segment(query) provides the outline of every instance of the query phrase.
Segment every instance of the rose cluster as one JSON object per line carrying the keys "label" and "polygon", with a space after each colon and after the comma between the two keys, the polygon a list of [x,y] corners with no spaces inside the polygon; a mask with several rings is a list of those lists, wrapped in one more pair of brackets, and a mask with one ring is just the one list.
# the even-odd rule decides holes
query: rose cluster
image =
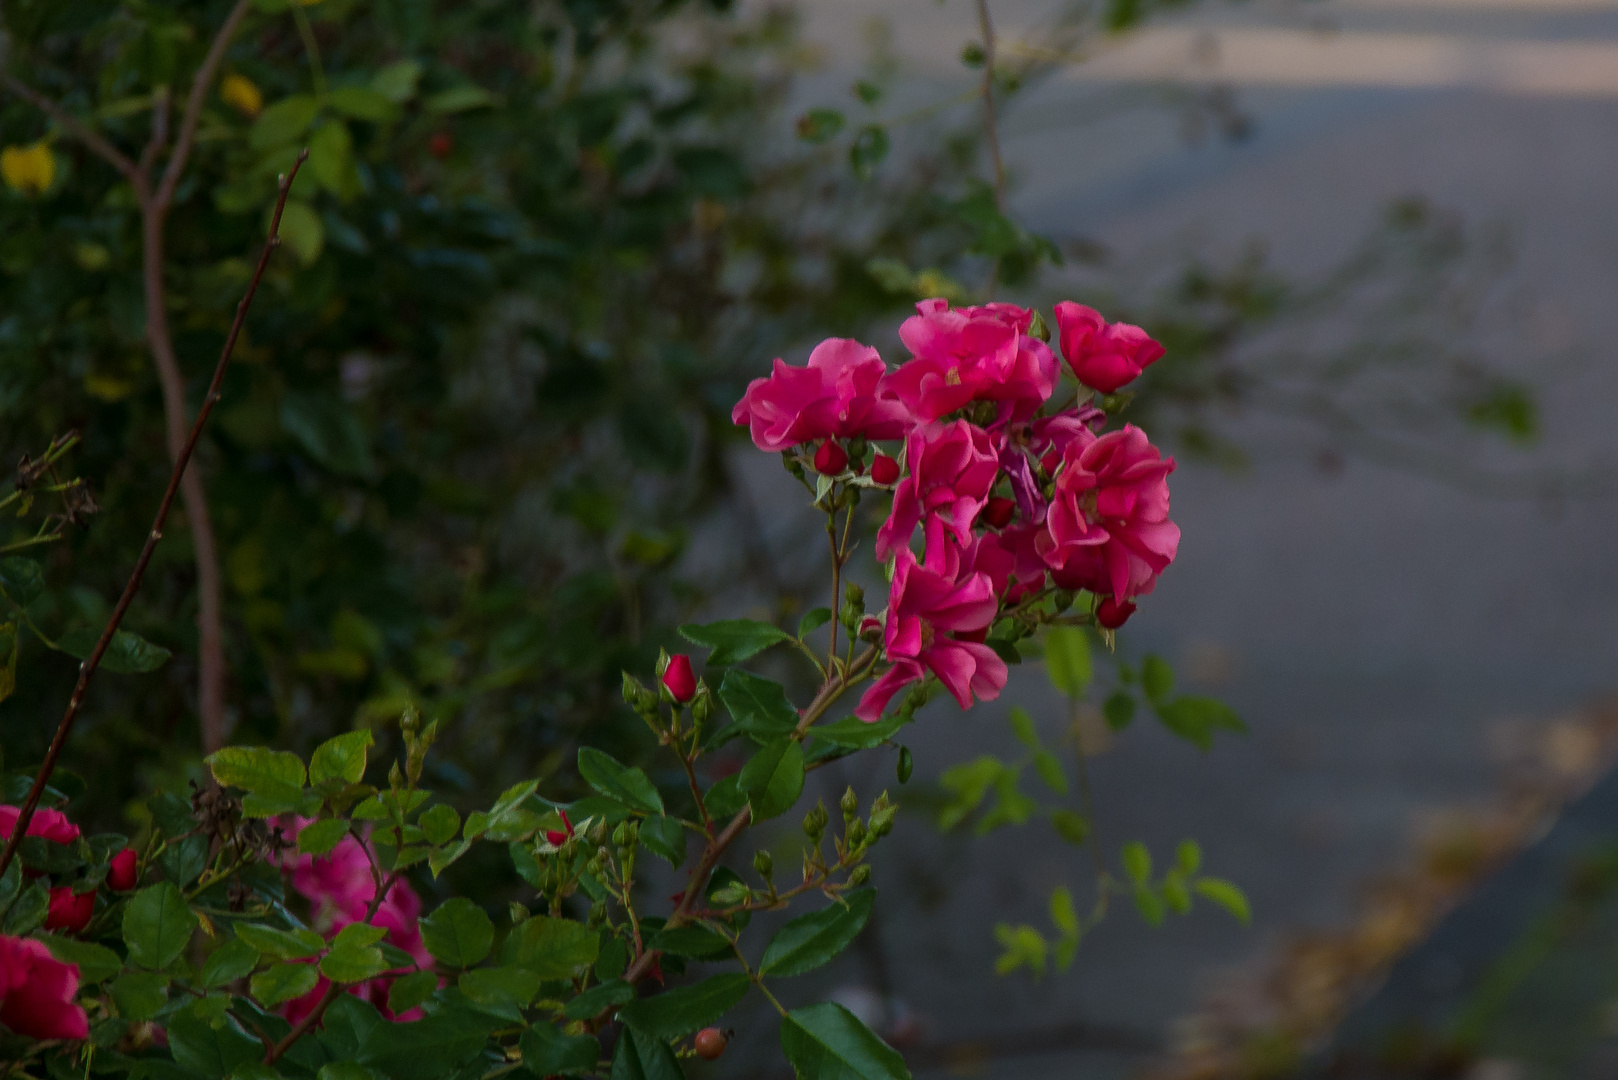
{"label": "rose cluster", "polygon": [[[892,508],[877,535],[876,554],[892,566],[886,613],[868,619],[861,633],[880,641],[888,667],[866,692],[856,711],[864,720],[877,720],[896,692],[932,673],[963,707],[996,697],[1007,679],[1007,665],[986,641],[996,620],[1059,591],[1088,590],[1096,599],[1092,617],[1107,630],[1122,625],[1176,555],[1180,530],[1169,518],[1168,475],[1175,467],[1133,424],[1107,430],[1107,415],[1085,391],[1053,409],[1061,366],[1034,311],[1002,302],[957,309],[941,298],[921,302],[899,330],[911,357],[891,372],[875,349],[845,338],[821,342],[802,369],[776,359],[771,376],[754,380],[731,414],[762,450],[785,453],[789,465],[855,487],[892,490]],[[1065,301],[1053,309],[1062,357],[1082,387],[1112,395],[1165,353],[1162,347],[1137,326],[1108,322],[1091,308]],[[896,444],[892,453],[871,444]]]}
{"label": "rose cluster", "polygon": [[[286,858],[283,865],[293,890],[308,900],[313,927],[331,938],[348,925],[364,922],[377,890],[371,857],[351,834],[344,837],[332,851],[323,856],[299,855]],[[430,969],[433,962],[420,933],[421,900],[412,888],[403,880],[396,882],[379,903],[371,925],[387,929],[386,942],[409,953],[423,969]],[[419,1008],[394,1017],[386,1002],[392,979],[385,976],[349,986],[349,992],[370,1001],[389,1019],[406,1020],[420,1018]],[[315,1009],[330,984],[323,975],[309,993],[288,1002],[282,1011],[295,1024]],[[300,819],[296,824],[298,829],[309,823]]]}
{"label": "rose cluster", "polygon": [[[77,965],[60,962],[39,941],[0,936],[0,1022],[17,1032],[38,1039],[87,1037],[87,1019],[82,1009],[73,1003],[80,983]],[[104,880],[51,878],[44,929],[69,937],[86,930],[98,911],[112,903],[102,892],[124,893],[134,889],[138,881],[138,854],[127,846],[112,856]],[[59,810],[41,806],[31,818],[25,835],[63,846],[78,844],[82,831]],[[12,834],[22,813],[18,807],[0,804],[0,841]],[[27,877],[41,877],[40,871],[25,867]]]}

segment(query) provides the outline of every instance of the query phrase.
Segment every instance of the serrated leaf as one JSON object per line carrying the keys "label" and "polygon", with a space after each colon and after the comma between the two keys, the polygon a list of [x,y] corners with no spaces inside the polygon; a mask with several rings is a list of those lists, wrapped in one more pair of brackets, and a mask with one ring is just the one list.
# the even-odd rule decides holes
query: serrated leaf
{"label": "serrated leaf", "polygon": [[569,920],[544,916],[534,916],[517,925],[507,937],[502,949],[502,964],[534,969],[543,979],[565,979],[573,977],[576,968],[592,966],[599,952],[599,934],[583,925]]}
{"label": "serrated leaf", "polygon": [[428,854],[428,863],[432,876],[436,879],[446,867],[458,859],[468,851],[471,845],[469,841],[463,840],[442,848],[435,848]]}
{"label": "serrated leaf", "polygon": [[417,823],[422,830],[428,842],[436,846],[444,845],[455,836],[460,827],[461,820],[457,810],[446,804],[438,804],[431,807],[420,816]]}
{"label": "serrated leaf", "polygon": [[538,993],[542,980],[533,972],[523,968],[500,967],[479,969],[462,973],[458,983],[460,991],[477,1004],[489,1006],[509,1005],[519,1009],[526,1008]]}
{"label": "serrated leaf", "polygon": [[[115,632],[100,662],[100,668],[114,673],[125,674],[149,673],[158,670],[171,658],[171,652],[131,631],[120,629]],[[81,660],[86,660],[92,653],[103,631],[87,628],[64,633],[57,641],[63,651]]]}
{"label": "serrated leaf", "polygon": [[678,819],[667,816],[646,818],[640,825],[639,836],[641,845],[678,868],[685,859],[687,844],[686,831]]}
{"label": "serrated leaf", "polygon": [[26,608],[43,592],[45,585],[43,573],[39,564],[34,560],[19,556],[8,556],[0,559],[0,591],[17,606]]}
{"label": "serrated leaf", "polygon": [[320,970],[331,982],[350,983],[365,981],[389,969],[389,964],[377,944],[386,934],[386,928],[362,923],[354,923],[342,928],[332,942],[326,955],[320,962]]}
{"label": "serrated leaf", "polygon": [[316,955],[326,947],[326,941],[312,931],[302,930],[290,932],[254,923],[240,922],[235,927],[237,938],[260,954],[282,960],[305,959]]}
{"label": "serrated leaf", "polygon": [[[0,928],[6,935],[23,936],[39,926],[47,916],[49,904],[49,893],[43,881],[38,881],[21,890],[5,912],[4,922]],[[12,866],[17,867],[20,863],[14,859]]]}
{"label": "serrated leaf", "polygon": [[249,975],[258,964],[260,956],[259,951],[239,938],[230,938],[223,942],[208,958],[203,966],[200,977],[201,985],[210,989],[222,986]]}
{"label": "serrated leaf", "polygon": [[910,1074],[901,1056],[840,1004],[826,1002],[794,1010],[782,1022],[780,1038],[783,1052],[800,1080],[909,1080]]}
{"label": "serrated leaf", "polygon": [[1051,682],[1059,692],[1071,698],[1081,697],[1085,693],[1092,678],[1092,668],[1088,637],[1082,627],[1052,626],[1046,630],[1044,640],[1047,672]]}
{"label": "serrated leaf", "polygon": [[805,773],[802,747],[798,742],[783,738],[761,748],[740,772],[739,787],[747,796],[754,823],[783,814],[795,805],[802,791]]}
{"label": "serrated leaf", "polygon": [[660,815],[664,814],[664,805],[656,788],[641,769],[625,766],[609,755],[592,747],[582,747],[578,753],[578,767],[581,777],[598,793],[642,813]]}
{"label": "serrated leaf", "polygon": [[734,720],[733,724],[760,744],[788,734],[795,729],[800,719],[797,711],[787,699],[784,688],[778,682],[734,668],[725,673],[717,694]]}
{"label": "serrated leaf", "polygon": [[635,991],[633,986],[621,979],[613,979],[594,986],[573,998],[564,1007],[563,1014],[566,1018],[574,1020],[585,1020],[634,1000]]}
{"label": "serrated leaf", "polygon": [[79,970],[79,982],[82,987],[100,982],[119,972],[123,967],[123,961],[115,952],[101,945],[45,933],[39,938],[57,960],[76,965]]}
{"label": "serrated leaf", "polygon": [[684,1073],[671,1048],[663,1040],[652,1038],[629,1028],[618,1041],[611,1069],[610,1080],[685,1080]]}
{"label": "serrated leaf", "polygon": [[770,940],[760,965],[761,973],[774,976],[790,976],[802,974],[824,965],[844,950],[857,937],[868,921],[876,896],[876,889],[865,888],[853,891],[819,911],[800,916],[783,925]]}
{"label": "serrated leaf", "polygon": [[567,1036],[548,1024],[536,1024],[523,1033],[520,1042],[523,1066],[532,1074],[543,1079],[555,1075],[570,1075],[593,1071],[601,1054],[601,1046],[596,1038],[587,1035]]}
{"label": "serrated leaf", "polygon": [[653,996],[634,1000],[619,1009],[618,1017],[625,1025],[646,1035],[662,1039],[673,1039],[713,1024],[745,997],[751,984],[747,974],[732,972],[710,977],[694,985],[676,988]]}
{"label": "serrated leaf", "polygon": [[265,108],[256,119],[249,136],[249,147],[260,152],[290,143],[298,139],[313,121],[319,110],[318,100],[313,95],[299,94],[290,96]]}
{"label": "serrated leaf", "polygon": [[829,607],[817,607],[807,612],[800,620],[796,636],[801,640],[808,634],[831,621],[833,613]]}
{"label": "serrated leaf", "polygon": [[335,818],[327,818],[312,822],[299,831],[297,838],[298,851],[302,854],[316,856],[326,855],[334,849],[348,832],[348,822]]}
{"label": "serrated leaf", "polygon": [[300,997],[314,989],[321,973],[313,963],[280,962],[253,976],[250,981],[250,991],[254,999],[267,1009],[271,1009],[289,1000]]}
{"label": "serrated leaf", "polygon": [[654,939],[652,947],[669,954],[700,959],[711,959],[731,954],[731,943],[726,937],[710,927],[698,923],[671,929],[660,930]]}
{"label": "serrated leaf", "polygon": [[415,1008],[432,997],[438,988],[439,980],[437,973],[429,970],[422,970],[394,978],[389,988],[387,1001],[389,1011],[396,1016]]}
{"label": "serrated leaf", "polygon": [[868,723],[855,716],[848,716],[831,723],[819,724],[810,729],[811,737],[847,749],[867,749],[881,744],[895,735],[914,718],[899,713]]}
{"label": "serrated leaf", "polygon": [[1226,880],[1212,877],[1197,878],[1191,887],[1199,895],[1223,908],[1245,926],[1251,923],[1251,912],[1249,903],[1242,890],[1233,883]]}
{"label": "serrated leaf", "polygon": [[450,967],[470,967],[482,961],[492,949],[494,933],[492,921],[484,911],[469,899],[458,897],[448,900],[419,923],[423,942],[435,959]]}
{"label": "serrated leaf", "polygon": [[123,914],[122,930],[131,963],[145,968],[162,969],[167,967],[183,953],[198,922],[178,888],[168,881],[144,888],[130,900]]}
{"label": "serrated leaf", "polygon": [[374,743],[374,736],[368,728],[337,735],[318,746],[311,756],[308,772],[309,782],[314,787],[331,780],[341,780],[348,784],[361,783],[367,762],[368,750]]}
{"label": "serrated leaf", "polygon": [[108,989],[121,1018],[134,1021],[148,1020],[157,1016],[168,1002],[168,990],[169,978],[165,975],[155,973],[131,972],[122,975],[111,983]]}
{"label": "serrated leaf", "polygon": [[704,624],[686,624],[678,628],[680,634],[688,640],[711,649],[707,662],[710,667],[728,666],[745,660],[774,645],[792,640],[792,636],[772,625],[748,619],[733,619]]}
{"label": "serrated leaf", "polygon": [[274,791],[289,789],[300,790],[305,786],[306,775],[304,765],[296,754],[259,747],[228,747],[214,753],[206,759],[217,782],[224,785],[237,787],[251,792],[266,789]]}

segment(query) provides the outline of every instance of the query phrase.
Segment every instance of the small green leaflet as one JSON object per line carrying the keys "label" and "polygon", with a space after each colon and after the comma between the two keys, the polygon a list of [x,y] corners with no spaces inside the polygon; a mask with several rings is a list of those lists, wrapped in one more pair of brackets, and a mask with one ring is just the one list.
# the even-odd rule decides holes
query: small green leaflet
{"label": "small green leaflet", "polygon": [[313,989],[318,981],[320,972],[316,965],[309,963],[282,962],[272,966],[265,971],[253,976],[249,983],[253,998],[266,1008],[272,1008],[294,998],[300,997]]}
{"label": "small green leaflet", "polygon": [[634,987],[621,979],[614,979],[594,986],[569,1001],[564,1008],[563,1015],[570,1020],[583,1020],[593,1017],[606,1010],[618,1007],[634,1000],[635,992]]}
{"label": "small green leaflet", "polygon": [[119,972],[123,966],[123,962],[116,953],[104,946],[45,933],[39,937],[56,959],[79,966],[79,984],[88,985],[99,982]]}
{"label": "small green leaflet", "polygon": [[642,813],[660,815],[664,814],[664,805],[654,785],[642,770],[625,766],[606,753],[590,747],[582,747],[578,754],[578,769],[582,778],[598,793]]}
{"label": "small green leaflet", "polygon": [[370,729],[362,729],[334,737],[317,747],[310,759],[309,778],[310,785],[319,785],[329,780],[341,780],[348,784],[357,784],[362,781],[367,761],[367,751],[375,742]]}
{"label": "small green leaflet", "polygon": [[713,976],[694,985],[676,988],[656,995],[631,1001],[619,1009],[618,1018],[630,1028],[659,1039],[673,1039],[714,1023],[744,998],[751,984],[747,974],[731,972]]}
{"label": "small green leaflet", "polygon": [[790,976],[802,974],[824,965],[844,950],[857,936],[867,923],[876,897],[876,889],[854,890],[821,910],[795,918],[780,928],[768,944],[760,966],[761,973],[774,976]]}
{"label": "small green leaflet", "polygon": [[[148,641],[134,632],[120,629],[116,631],[101,659],[100,668],[119,674],[136,674],[156,671],[166,663],[172,655],[169,650]],[[89,659],[103,631],[86,628],[65,633],[57,641],[63,651],[81,660]]]}
{"label": "small green leaflet", "polygon": [[782,1021],[780,1038],[783,1052],[801,1080],[910,1080],[910,1074],[901,1056],[842,1005],[826,1002],[794,1010]]}
{"label": "small green leaflet", "polygon": [[265,788],[285,788],[302,789],[305,784],[306,776],[303,764],[296,754],[256,747],[229,747],[218,751],[206,759],[216,779],[220,784],[255,791]]}
{"label": "small green leaflet", "polygon": [[1087,633],[1081,627],[1051,626],[1046,630],[1044,639],[1047,670],[1050,680],[1057,690],[1068,697],[1075,698],[1084,694],[1093,675]]}
{"label": "small green leaflet", "polygon": [[161,969],[168,967],[183,953],[197,924],[196,916],[192,913],[179,889],[171,883],[165,882],[145,888],[136,894],[124,911],[122,929],[132,963],[144,968]]}
{"label": "small green leaflet", "polygon": [[750,658],[760,652],[779,643],[792,640],[792,636],[774,626],[753,620],[736,619],[719,621],[707,624],[689,624],[678,627],[679,633],[689,641],[712,649],[707,661],[710,667],[728,666]]}
{"label": "small green leaflet", "polygon": [[599,952],[599,934],[580,923],[565,919],[537,915],[520,923],[507,937],[502,950],[502,963],[534,970],[544,979],[570,979],[577,968],[593,965]]}
{"label": "small green leaflet", "polygon": [[796,728],[800,717],[786,696],[784,688],[778,682],[738,669],[731,669],[725,673],[718,694],[734,721],[734,726],[760,743],[788,734]]}
{"label": "small green leaflet", "polygon": [[750,760],[740,773],[739,787],[746,794],[756,822],[777,816],[792,808],[801,794],[804,781],[804,764],[802,748],[798,742],[783,738],[765,746]]}
{"label": "small green leaflet", "polygon": [[283,960],[302,959],[316,955],[325,948],[325,941],[319,935],[307,930],[285,931],[255,923],[239,922],[236,926],[236,934],[241,941],[261,954]]}
{"label": "small green leaflet", "polygon": [[601,1054],[601,1045],[595,1037],[583,1035],[566,1036],[550,1025],[540,1023],[533,1026],[523,1033],[520,1043],[523,1065],[538,1077],[565,1074],[575,1074],[593,1071]]}
{"label": "small green leaflet", "polygon": [[646,1036],[631,1028],[619,1039],[610,1074],[610,1080],[685,1080],[685,1075],[671,1048],[662,1040]]}
{"label": "small green leaflet", "polygon": [[482,961],[490,952],[494,937],[494,926],[487,914],[470,899],[458,897],[448,900],[419,923],[423,942],[434,958],[450,967],[470,967]]}

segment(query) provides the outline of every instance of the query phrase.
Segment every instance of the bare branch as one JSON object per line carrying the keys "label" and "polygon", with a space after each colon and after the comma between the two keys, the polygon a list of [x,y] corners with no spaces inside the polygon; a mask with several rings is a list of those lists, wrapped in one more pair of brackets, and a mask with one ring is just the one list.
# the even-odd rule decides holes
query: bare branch
{"label": "bare branch", "polygon": [[987,0],[977,0],[977,7],[984,52],[984,72],[981,90],[983,104],[985,137],[991,157],[997,206],[1003,215],[1006,211],[1006,180],[1000,146],[994,97],[994,78],[996,62],[996,38]]}
{"label": "bare branch", "polygon": [[193,80],[179,128],[173,153],[168,162],[152,200],[161,216],[170,206],[187,162],[206,97],[233,37],[250,6],[252,0],[238,0],[216,34],[204,59]]}
{"label": "bare branch", "polygon": [[144,175],[131,159],[84,123],[69,113],[60,105],[8,73],[0,73],[0,85],[45,113],[73,137],[124,175],[134,187],[142,203],[148,195],[148,186]]}

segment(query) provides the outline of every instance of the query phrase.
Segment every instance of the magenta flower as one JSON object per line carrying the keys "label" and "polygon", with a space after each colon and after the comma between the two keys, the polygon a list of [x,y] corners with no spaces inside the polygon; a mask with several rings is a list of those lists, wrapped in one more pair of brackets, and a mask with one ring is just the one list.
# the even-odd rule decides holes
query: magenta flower
{"label": "magenta flower", "polygon": [[820,343],[811,353],[806,367],[793,367],[777,357],[771,377],[753,380],[732,412],[733,424],[747,424],[756,447],[767,452],[778,452],[806,442],[863,435],[870,439],[901,439],[913,422],[908,411],[886,388],[887,369],[876,350],[851,339],[830,338]]}
{"label": "magenta flower", "polygon": [[1012,414],[1026,418],[1053,393],[1059,364],[1045,343],[1027,335],[1033,312],[1010,304],[994,303],[977,307],[951,309],[946,300],[934,298],[917,303],[918,314],[904,321],[899,336],[914,356],[889,377],[890,388],[919,421],[935,420],[976,400],[1010,402]]}
{"label": "magenta flower", "polygon": [[1046,528],[1037,539],[1041,555],[1052,570],[1052,577],[1062,588],[1083,588],[1124,601],[1153,591],[1157,577],[1176,557],[1180,528],[1169,520],[1169,493],[1166,477],[1176,467],[1172,458],[1165,459],[1140,429],[1128,424],[1120,430],[1067,444],[1055,482],[1055,494],[1046,516]]}
{"label": "magenta flower", "polygon": [[82,1040],[89,1036],[86,1012],[73,1002],[80,986],[78,966],[57,961],[41,941],[0,935],[0,1023],[26,1038],[41,1040],[59,1039]]}
{"label": "magenta flower", "polygon": [[[61,811],[42,807],[36,809],[29,822],[26,836],[41,837],[56,843],[67,844],[79,839],[81,833],[79,827],[71,822]],[[0,804],[0,842],[11,836],[21,815],[21,808]]]}
{"label": "magenta flower", "polygon": [[916,527],[925,518],[937,517],[948,525],[958,542],[964,545],[970,541],[972,526],[989,497],[999,470],[998,457],[991,434],[961,419],[945,425],[931,424],[914,429],[907,438],[906,459],[908,471],[895,490],[891,515],[877,531],[876,555],[886,560],[893,551],[907,546]]}
{"label": "magenta flower", "polygon": [[668,664],[661,678],[662,684],[678,704],[688,704],[697,694],[697,683],[689,657],[685,654],[675,654],[669,658]]}
{"label": "magenta flower", "polygon": [[964,709],[971,707],[974,698],[992,701],[1007,682],[1007,666],[991,648],[969,638],[983,634],[992,622],[998,605],[989,575],[972,571],[959,576],[949,571],[950,561],[959,567],[959,553],[947,551],[950,541],[940,535],[941,551],[928,554],[931,566],[919,564],[907,547],[898,552],[884,629],[884,652],[893,666],[866,691],[854,712],[868,723],[878,719],[896,692],[932,671]]}
{"label": "magenta flower", "polygon": [[1094,309],[1069,301],[1056,304],[1054,309],[1062,352],[1075,376],[1081,382],[1105,394],[1110,394],[1139,376],[1144,369],[1164,355],[1164,348],[1139,327],[1122,323],[1109,324]]}
{"label": "magenta flower", "polygon": [[88,925],[93,916],[96,897],[94,891],[76,895],[70,886],[63,886],[49,890],[48,905],[44,926],[48,930],[76,934]]}

